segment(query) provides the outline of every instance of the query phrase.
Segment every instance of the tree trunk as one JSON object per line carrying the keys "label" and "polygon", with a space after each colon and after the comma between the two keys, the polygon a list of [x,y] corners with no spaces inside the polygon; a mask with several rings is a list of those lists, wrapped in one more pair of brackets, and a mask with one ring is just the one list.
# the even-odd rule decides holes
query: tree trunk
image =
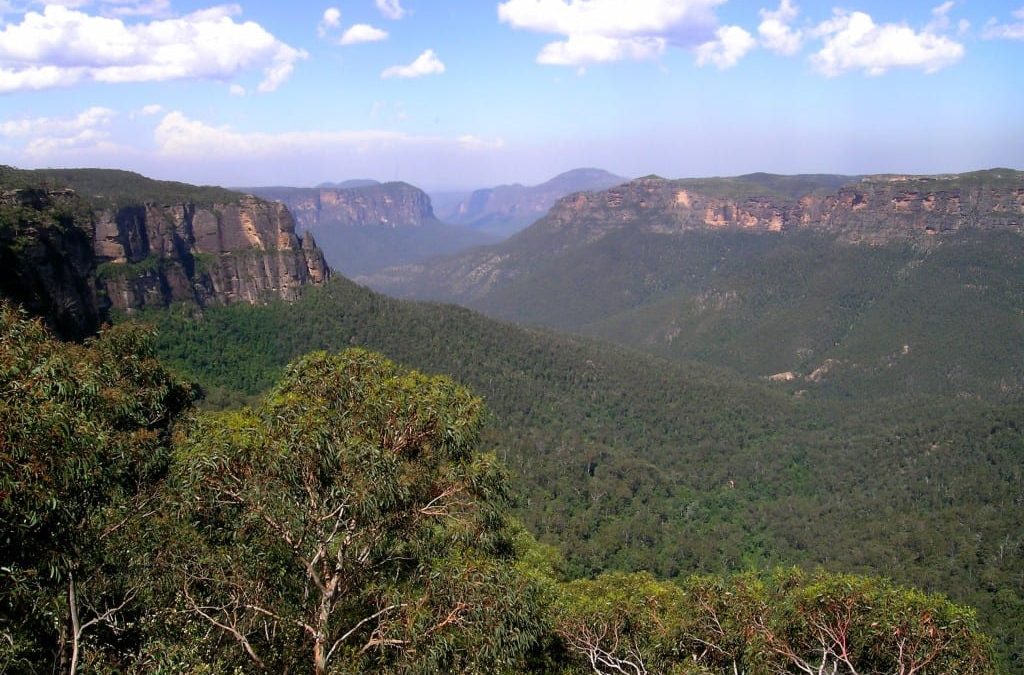
{"label": "tree trunk", "polygon": [[69,675],[75,675],[77,672],[77,668],[79,657],[79,639],[81,631],[78,613],[75,586],[73,575],[69,572],[68,599],[69,610],[71,621],[71,658],[68,670]]}

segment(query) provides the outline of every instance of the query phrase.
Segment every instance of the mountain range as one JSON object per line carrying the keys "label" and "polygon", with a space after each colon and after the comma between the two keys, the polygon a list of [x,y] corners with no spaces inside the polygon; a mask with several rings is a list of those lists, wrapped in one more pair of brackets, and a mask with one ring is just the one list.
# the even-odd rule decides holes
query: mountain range
{"label": "mountain range", "polygon": [[[1021,515],[1024,456],[1024,273],[1022,173],[1002,169],[947,177],[753,176],[679,181],[648,177],[602,192],[567,196],[536,224],[499,245],[387,272],[408,295],[452,298],[519,323],[504,322],[460,307],[388,298],[330,272],[308,231],[296,236],[294,222],[311,216],[250,195],[103,171],[29,172],[5,168],[0,175],[0,290],[72,337],[88,335],[103,320],[142,320],[157,328],[159,357],[196,384],[208,408],[235,408],[267,390],[294,356],[361,345],[428,373],[448,374],[481,394],[492,414],[485,440],[512,473],[521,500],[516,514],[540,540],[563,549],[572,576],[641,569],[667,577],[789,564],[882,575],[976,605],[1006,668],[1019,673],[1024,646],[1024,522]],[[341,202],[337,214],[377,208],[366,199]],[[568,335],[523,324],[560,327],[583,335]]]}
{"label": "mountain range", "polygon": [[417,265],[390,269],[362,280],[375,289],[401,297],[456,302],[500,318],[604,338],[672,358],[696,359],[772,380],[795,391],[850,392],[850,388],[978,395],[1015,395],[1024,390],[1024,361],[1017,345],[1024,344],[1022,258],[1024,250],[1024,174],[1005,168],[952,176],[777,176],[758,174],[729,179],[667,180],[651,176],[598,193],[576,194],[560,200],[542,220],[502,243]]}
{"label": "mountain range", "polygon": [[429,196],[418,188],[402,182],[383,183],[358,180],[314,188],[274,187],[241,188],[245,192],[281,203],[294,215],[299,232],[313,232],[331,267],[349,276],[370,274],[390,266],[419,262],[434,256],[461,251],[474,246],[496,242],[496,238],[466,227],[443,223],[435,217]]}
{"label": "mountain range", "polygon": [[447,222],[463,225],[502,238],[512,235],[542,217],[559,198],[577,192],[602,190],[629,181],[601,169],[583,168],[565,172],[539,185],[529,186],[514,184],[476,190],[470,193],[436,193],[431,195],[441,219]]}

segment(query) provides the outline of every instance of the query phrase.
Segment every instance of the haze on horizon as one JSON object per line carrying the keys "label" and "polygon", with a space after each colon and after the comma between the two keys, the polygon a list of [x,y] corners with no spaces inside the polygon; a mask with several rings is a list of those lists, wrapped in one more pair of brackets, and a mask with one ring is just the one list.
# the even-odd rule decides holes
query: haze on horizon
{"label": "haze on horizon", "polygon": [[470,188],[509,182],[538,183],[574,167],[595,166],[626,176],[656,173],[670,177],[774,173],[947,173],[999,166],[1024,168],[1024,8],[1019,0],[810,3],[797,0],[507,0],[473,3],[418,0],[331,0],[316,4],[251,0],[232,5],[188,0],[0,0],[0,162],[27,168],[89,166],[131,169],[158,178],[227,185],[308,185],[351,178],[403,180],[428,189]]}

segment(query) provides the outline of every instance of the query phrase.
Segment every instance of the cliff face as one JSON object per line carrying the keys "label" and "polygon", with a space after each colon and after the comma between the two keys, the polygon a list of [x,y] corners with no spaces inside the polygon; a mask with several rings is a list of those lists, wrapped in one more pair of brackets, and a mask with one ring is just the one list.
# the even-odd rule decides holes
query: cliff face
{"label": "cliff face", "polygon": [[90,213],[71,190],[25,189],[0,190],[0,296],[12,299],[32,314],[44,317],[55,332],[65,338],[80,339],[98,329],[107,307],[104,297],[97,292],[96,269],[89,232],[91,227]]}
{"label": "cliff face", "polygon": [[601,190],[626,182],[626,179],[598,169],[576,169],[562,174],[538,186],[506,185],[474,191],[468,198],[442,213],[442,217],[449,222],[464,224],[500,235],[507,236],[522,229],[545,215],[558,199],[575,192]]}
{"label": "cliff face", "polygon": [[146,204],[132,205],[97,213],[94,231],[95,254],[100,262],[100,277],[114,308],[128,310],[159,306],[181,301],[203,305],[239,302],[255,303],[268,297],[295,299],[303,285],[324,283],[331,274],[311,235],[300,237],[295,234],[293,220],[283,205],[244,195],[238,202],[200,206],[190,203],[168,205]]}
{"label": "cliff face", "polygon": [[314,229],[320,226],[345,227],[359,227],[368,226],[393,228],[407,226],[418,227],[435,220],[429,197],[421,190],[405,183],[396,182],[354,187],[288,188],[252,188],[247,190],[261,197],[279,201],[285,204],[293,215],[300,230]]}
{"label": "cliff face", "polygon": [[297,236],[292,218],[284,206],[224,190],[153,181],[134,174],[98,170],[22,171],[0,166],[0,293],[24,305],[31,312],[45,317],[62,336],[79,338],[95,331],[110,309],[129,311],[183,302],[201,306],[239,302],[255,303],[270,298],[295,299],[303,286],[325,283],[331,273],[311,234]]}
{"label": "cliff face", "polygon": [[315,234],[332,268],[354,279],[391,266],[416,262],[436,256],[454,253],[475,246],[492,243],[495,239],[469,228],[442,223],[434,215],[430,197],[419,189],[404,182],[343,187],[295,188],[277,187],[246,189],[253,194],[285,204],[294,216],[301,231]]}
{"label": "cliff face", "polygon": [[628,223],[654,232],[669,233],[691,230],[729,228],[763,232],[778,232],[804,228],[833,233],[840,239],[852,243],[882,244],[897,240],[918,240],[967,228],[1024,230],[1024,173],[997,170],[971,180],[929,177],[872,177],[853,182],[835,191],[814,190],[800,196],[753,190],[749,185],[737,185],[733,196],[728,193],[728,183],[705,181],[673,181],[647,177],[601,193],[573,195],[557,203],[535,232],[592,241]]}
{"label": "cliff face", "polygon": [[844,243],[876,246],[901,241],[920,247],[930,247],[952,233],[968,228],[1024,233],[1024,172],[997,169],[948,177],[879,176],[864,178],[836,176],[776,176],[760,174],[735,178],[668,180],[656,177],[643,178],[600,192],[576,193],[559,200],[543,219],[501,244],[469,251],[462,255],[421,265],[384,270],[363,281],[377,290],[399,296],[462,302],[476,301],[503,286],[529,278],[535,269],[571,251],[578,251],[612,234],[651,233],[669,236],[701,231],[729,230],[771,234],[804,231],[825,233]]}

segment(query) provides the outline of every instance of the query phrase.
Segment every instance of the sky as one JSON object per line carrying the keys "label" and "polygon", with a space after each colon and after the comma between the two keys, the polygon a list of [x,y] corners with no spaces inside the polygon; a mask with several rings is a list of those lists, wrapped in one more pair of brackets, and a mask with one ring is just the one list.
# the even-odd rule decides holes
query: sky
{"label": "sky", "polygon": [[535,184],[574,167],[599,167],[627,177],[654,174],[675,178],[750,173],[951,173],[999,166],[1024,169],[1024,0],[331,0],[245,0],[232,4],[184,0],[0,0],[0,163],[27,168],[93,166],[134,170],[156,178],[232,186],[307,185],[357,178],[406,181],[430,190],[475,188],[507,183]]}

